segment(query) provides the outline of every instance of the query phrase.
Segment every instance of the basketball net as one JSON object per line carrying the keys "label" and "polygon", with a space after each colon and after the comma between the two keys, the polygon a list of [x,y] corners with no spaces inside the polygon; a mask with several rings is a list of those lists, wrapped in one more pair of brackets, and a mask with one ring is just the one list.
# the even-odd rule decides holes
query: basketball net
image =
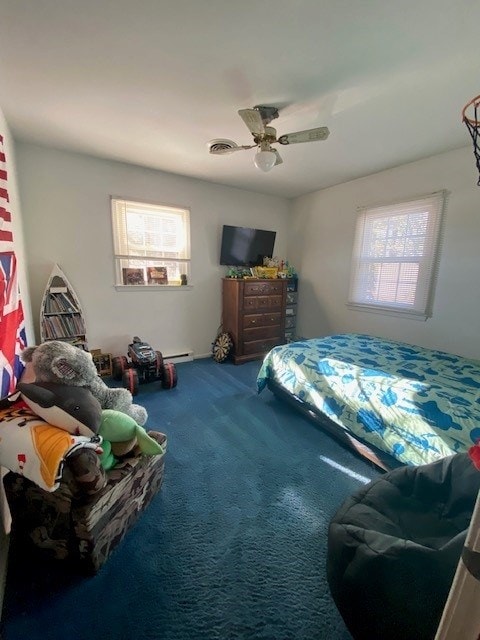
{"label": "basketball net", "polygon": [[[462,119],[468,130],[472,139],[476,161],[476,166],[479,173],[479,178],[476,185],[480,186],[480,123],[479,119],[480,111],[480,96],[478,96],[466,104],[462,111]],[[469,108],[471,113],[473,111],[473,117],[469,117],[466,113]],[[477,111],[479,112],[477,116]]]}

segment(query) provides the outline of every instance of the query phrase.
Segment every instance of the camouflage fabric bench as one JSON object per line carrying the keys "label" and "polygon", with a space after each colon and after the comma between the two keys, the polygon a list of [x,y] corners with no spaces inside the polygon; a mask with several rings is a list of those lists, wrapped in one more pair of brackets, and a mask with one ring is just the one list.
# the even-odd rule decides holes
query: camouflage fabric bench
{"label": "camouflage fabric bench", "polygon": [[[10,472],[4,477],[4,484],[13,520],[12,533],[20,544],[27,544],[56,559],[67,560],[87,573],[95,573],[104,563],[160,488],[163,480],[165,454],[153,456],[137,455],[124,460],[107,473],[107,484],[101,491],[92,496],[79,496],[66,468],[59,488],[53,492],[47,492],[23,476]],[[164,445],[165,435],[148,432]]]}

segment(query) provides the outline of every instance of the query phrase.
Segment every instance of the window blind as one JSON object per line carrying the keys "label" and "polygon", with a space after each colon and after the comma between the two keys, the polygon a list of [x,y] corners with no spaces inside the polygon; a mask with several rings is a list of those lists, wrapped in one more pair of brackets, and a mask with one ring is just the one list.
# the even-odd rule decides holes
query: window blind
{"label": "window blind", "polygon": [[436,271],[442,215],[446,192],[442,191],[409,201],[383,206],[358,209],[353,256],[349,300],[350,305],[388,310],[425,317],[431,316],[431,309],[434,279]]}

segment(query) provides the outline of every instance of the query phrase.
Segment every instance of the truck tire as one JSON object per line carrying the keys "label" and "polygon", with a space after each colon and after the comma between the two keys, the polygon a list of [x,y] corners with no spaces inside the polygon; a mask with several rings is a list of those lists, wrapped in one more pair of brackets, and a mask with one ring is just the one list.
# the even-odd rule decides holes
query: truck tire
{"label": "truck tire", "polygon": [[163,376],[163,368],[164,364],[163,357],[162,353],[159,351],[155,351],[156,357],[155,371],[155,375],[157,379],[161,379]]}
{"label": "truck tire", "polygon": [[129,368],[124,371],[122,378],[123,386],[129,390],[133,396],[138,395],[139,385],[139,379],[137,370],[133,368]]}
{"label": "truck tire", "polygon": [[163,365],[162,384],[163,389],[171,389],[177,386],[177,374],[175,365],[172,363],[167,363]]}
{"label": "truck tire", "polygon": [[115,380],[122,380],[122,377],[125,371],[128,367],[128,362],[126,356],[117,356],[112,359],[112,375]]}

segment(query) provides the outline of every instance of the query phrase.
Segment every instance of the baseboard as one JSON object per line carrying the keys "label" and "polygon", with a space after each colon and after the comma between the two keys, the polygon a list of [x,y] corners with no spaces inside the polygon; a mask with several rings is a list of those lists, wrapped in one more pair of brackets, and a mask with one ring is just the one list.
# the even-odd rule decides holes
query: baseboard
{"label": "baseboard", "polygon": [[193,350],[186,350],[180,352],[168,355],[169,354],[163,354],[163,361],[166,363],[171,363],[176,364],[182,362],[194,361],[194,354]]}

